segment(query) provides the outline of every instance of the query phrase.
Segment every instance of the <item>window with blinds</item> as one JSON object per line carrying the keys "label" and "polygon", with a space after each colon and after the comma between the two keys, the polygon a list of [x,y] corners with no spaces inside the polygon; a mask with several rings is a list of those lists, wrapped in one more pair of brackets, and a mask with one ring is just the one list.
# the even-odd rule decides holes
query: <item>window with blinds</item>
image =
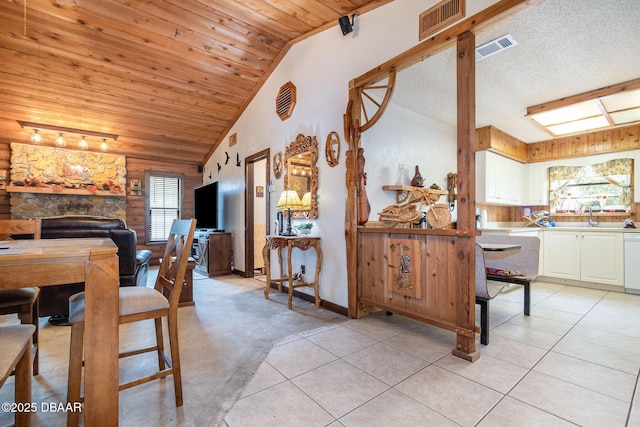
{"label": "window with blinds", "polygon": [[147,241],[151,242],[166,241],[168,235],[172,224],[173,220],[181,218],[182,196],[182,177],[149,173],[148,176],[147,237]]}

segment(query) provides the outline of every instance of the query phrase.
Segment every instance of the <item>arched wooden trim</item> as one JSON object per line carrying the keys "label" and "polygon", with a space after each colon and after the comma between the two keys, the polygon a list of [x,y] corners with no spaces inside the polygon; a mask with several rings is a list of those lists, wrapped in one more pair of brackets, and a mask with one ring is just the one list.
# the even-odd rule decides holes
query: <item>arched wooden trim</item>
{"label": "arched wooden trim", "polygon": [[[374,84],[366,85],[358,89],[358,93],[360,98],[360,104],[361,114],[360,119],[362,124],[360,127],[360,133],[364,132],[373,126],[380,118],[384,112],[390,100],[394,90],[396,79],[396,73],[395,69],[391,69],[387,76],[388,79],[386,84]],[[384,97],[381,103],[378,103],[367,91],[374,91],[386,89]],[[366,108],[365,98],[371,103],[372,103],[378,108],[370,119],[369,117]]]}

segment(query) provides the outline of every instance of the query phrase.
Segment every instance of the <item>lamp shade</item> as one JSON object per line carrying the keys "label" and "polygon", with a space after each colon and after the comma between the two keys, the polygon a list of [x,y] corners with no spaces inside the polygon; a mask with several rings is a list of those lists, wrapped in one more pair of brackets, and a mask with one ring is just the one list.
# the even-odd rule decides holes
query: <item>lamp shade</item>
{"label": "lamp shade", "polygon": [[290,190],[284,190],[280,196],[277,206],[277,210],[283,210],[290,209],[297,210],[302,208],[302,203],[296,191]]}
{"label": "lamp shade", "polygon": [[311,208],[311,194],[310,192],[306,192],[303,196],[302,201],[302,209],[305,210],[310,210]]}

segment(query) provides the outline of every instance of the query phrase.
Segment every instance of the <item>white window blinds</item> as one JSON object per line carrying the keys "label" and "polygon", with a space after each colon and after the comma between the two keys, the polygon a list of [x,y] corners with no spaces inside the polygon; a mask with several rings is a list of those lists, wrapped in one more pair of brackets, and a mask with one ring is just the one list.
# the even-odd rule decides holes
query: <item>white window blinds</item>
{"label": "white window blinds", "polygon": [[151,175],[149,178],[149,214],[148,235],[151,241],[162,241],[167,239],[172,223],[174,219],[180,219],[181,215],[180,209],[181,205],[181,185],[180,178],[168,176],[163,176]]}

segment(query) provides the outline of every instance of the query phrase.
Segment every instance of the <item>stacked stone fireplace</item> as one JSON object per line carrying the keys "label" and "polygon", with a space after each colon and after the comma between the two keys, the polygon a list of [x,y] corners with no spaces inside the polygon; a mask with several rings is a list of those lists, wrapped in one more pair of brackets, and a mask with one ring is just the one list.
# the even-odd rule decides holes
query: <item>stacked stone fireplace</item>
{"label": "stacked stone fireplace", "polygon": [[63,215],[91,215],[126,219],[126,160],[124,156],[105,153],[97,153],[23,144],[11,143],[11,167],[7,190],[10,194],[11,213],[12,219],[25,219],[39,217]]}

